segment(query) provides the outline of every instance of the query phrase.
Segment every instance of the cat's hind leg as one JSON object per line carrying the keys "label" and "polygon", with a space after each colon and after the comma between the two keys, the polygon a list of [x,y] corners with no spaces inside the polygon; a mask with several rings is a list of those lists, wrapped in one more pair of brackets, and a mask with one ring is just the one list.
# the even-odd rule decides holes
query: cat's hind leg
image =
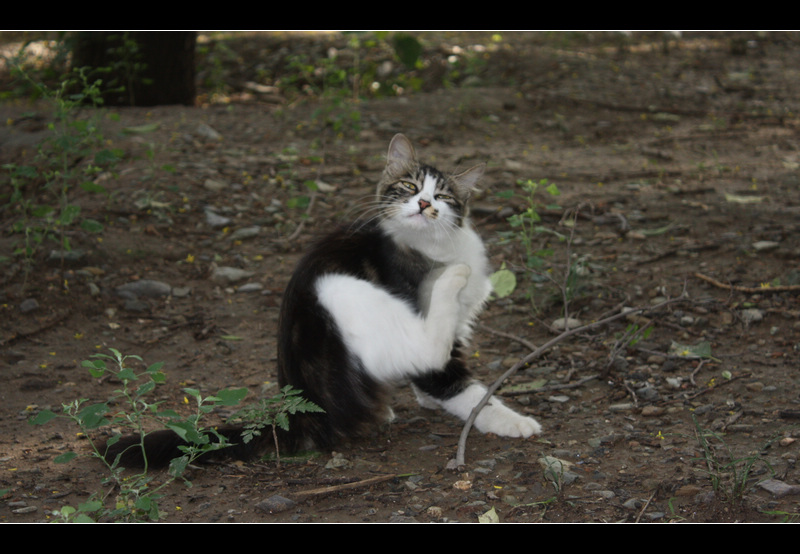
{"label": "cat's hind leg", "polygon": [[[443,371],[435,371],[413,379],[414,391],[421,406],[432,409],[439,408],[465,421],[488,391],[484,385],[471,379],[468,371],[461,360],[455,357],[445,367]],[[493,433],[500,436],[528,438],[533,435],[539,435],[542,431],[541,425],[533,418],[519,414],[504,404],[499,398],[493,396],[481,410],[474,421],[475,428],[484,433]]]}
{"label": "cat's hind leg", "polygon": [[363,368],[374,378],[382,382],[404,380],[428,371],[433,367],[443,367],[450,356],[459,320],[458,294],[466,285],[470,272],[468,266],[450,266],[434,284],[431,304],[427,314],[423,316],[408,302],[371,283],[348,275],[332,274],[320,278],[315,287],[319,302],[331,316],[349,352],[359,360]]}

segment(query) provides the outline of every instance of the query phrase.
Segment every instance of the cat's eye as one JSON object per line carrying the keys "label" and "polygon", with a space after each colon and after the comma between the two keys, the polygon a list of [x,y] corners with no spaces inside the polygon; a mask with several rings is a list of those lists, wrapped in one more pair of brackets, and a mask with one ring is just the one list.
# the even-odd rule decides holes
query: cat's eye
{"label": "cat's eye", "polygon": [[439,200],[447,202],[455,200],[452,196],[444,194],[438,194],[434,197],[438,200]]}
{"label": "cat's eye", "polygon": [[397,183],[407,191],[412,193],[416,193],[418,189],[416,185],[413,183],[406,181],[400,181]]}

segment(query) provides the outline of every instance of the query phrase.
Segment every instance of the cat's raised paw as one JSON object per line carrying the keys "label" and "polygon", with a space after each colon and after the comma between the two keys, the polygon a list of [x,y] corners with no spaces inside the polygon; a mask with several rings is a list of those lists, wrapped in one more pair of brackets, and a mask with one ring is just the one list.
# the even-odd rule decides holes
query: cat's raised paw
{"label": "cat's raised paw", "polygon": [[437,284],[440,283],[449,290],[457,292],[464,288],[467,284],[472,269],[467,264],[456,264],[448,267],[442,274],[437,281]]}

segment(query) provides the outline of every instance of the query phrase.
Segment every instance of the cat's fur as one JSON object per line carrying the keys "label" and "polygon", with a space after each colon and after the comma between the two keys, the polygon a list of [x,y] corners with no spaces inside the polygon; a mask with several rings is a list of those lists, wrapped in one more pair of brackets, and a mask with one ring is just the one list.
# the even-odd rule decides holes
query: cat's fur
{"label": "cat's fur", "polygon": [[[469,222],[468,201],[485,168],[482,164],[457,175],[447,175],[418,161],[412,145],[404,135],[396,135],[390,143],[386,166],[377,188],[374,204],[359,220],[328,235],[315,244],[300,261],[286,289],[281,310],[278,349],[279,384],[301,389],[303,397],[323,407],[324,413],[297,414],[290,422],[290,432],[280,434],[281,447],[285,452],[310,447],[329,449],[346,440],[373,430],[392,415],[385,398],[393,386],[410,382],[422,406],[442,409],[464,420],[485,394],[487,388],[472,380],[463,358],[473,324],[491,290],[488,263],[482,241]],[[482,432],[512,437],[527,437],[542,432],[536,420],[518,414],[493,397],[476,418],[475,427]],[[167,456],[175,450],[164,446],[164,433],[149,440]],[[236,443],[236,430],[223,430]],[[231,454],[246,454],[239,445]]]}

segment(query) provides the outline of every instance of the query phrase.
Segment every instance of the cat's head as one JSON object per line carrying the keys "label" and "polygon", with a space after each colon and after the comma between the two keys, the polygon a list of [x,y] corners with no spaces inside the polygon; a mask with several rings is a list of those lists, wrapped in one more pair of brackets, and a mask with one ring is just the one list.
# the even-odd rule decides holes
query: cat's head
{"label": "cat's head", "polygon": [[481,164],[458,174],[445,174],[430,166],[418,162],[412,143],[403,134],[398,134],[392,140],[389,147],[386,166],[377,188],[377,197],[382,213],[381,225],[394,231],[410,230],[448,233],[451,228],[463,226],[467,218],[469,199],[485,169],[485,165]]}

